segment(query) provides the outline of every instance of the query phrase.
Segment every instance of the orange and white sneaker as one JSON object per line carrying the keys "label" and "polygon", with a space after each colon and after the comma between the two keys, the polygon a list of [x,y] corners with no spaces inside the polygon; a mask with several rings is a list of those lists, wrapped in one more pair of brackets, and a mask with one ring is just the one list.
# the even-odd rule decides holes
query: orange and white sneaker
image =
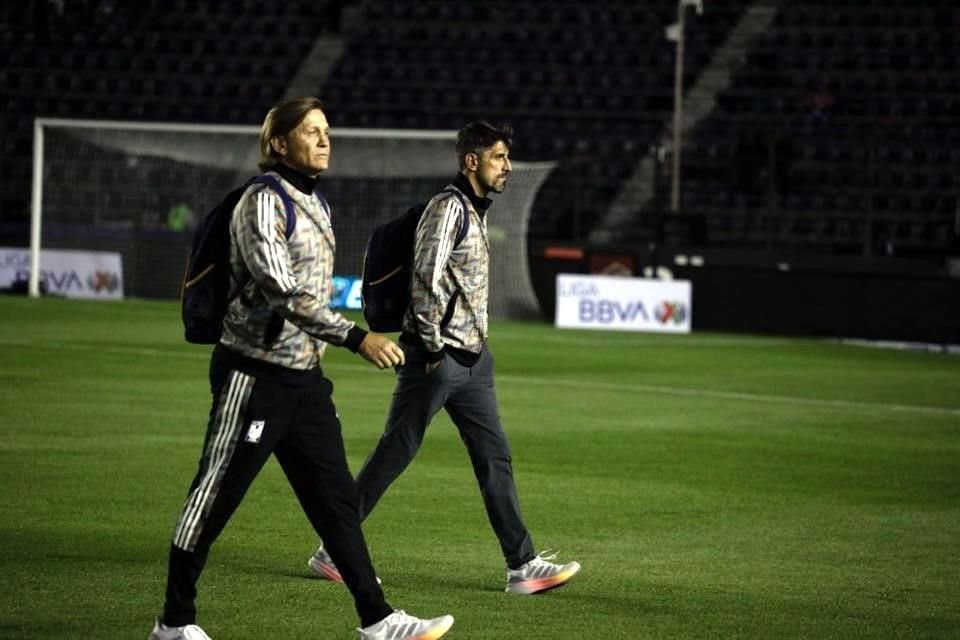
{"label": "orange and white sneaker", "polygon": [[[308,566],[312,573],[318,577],[324,579],[337,583],[343,583],[343,578],[328,552],[326,552],[322,544],[308,560]],[[376,578],[378,584],[383,584],[381,579],[378,575]]]}
{"label": "orange and white sneaker", "polygon": [[544,592],[564,585],[580,571],[581,567],[579,563],[575,561],[560,565],[549,561],[556,559],[556,554],[544,555],[547,550],[517,569],[507,569],[507,582],[505,591],[509,593],[526,595]]}
{"label": "orange and white sneaker", "polygon": [[363,628],[357,628],[359,640],[435,640],[446,634],[454,622],[454,617],[447,615],[432,619],[421,619],[407,614],[402,610],[395,610],[394,612],[376,624]]}
{"label": "orange and white sneaker", "polygon": [[308,568],[318,577],[338,583],[342,583],[343,579],[339,571],[331,558],[322,545],[321,545],[308,560]]}

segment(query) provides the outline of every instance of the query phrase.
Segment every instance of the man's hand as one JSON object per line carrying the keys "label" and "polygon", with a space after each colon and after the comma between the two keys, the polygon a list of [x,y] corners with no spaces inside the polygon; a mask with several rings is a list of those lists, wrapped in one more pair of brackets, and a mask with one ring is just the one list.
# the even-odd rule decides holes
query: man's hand
{"label": "man's hand", "polygon": [[405,360],[403,351],[397,344],[388,338],[382,335],[368,332],[359,346],[358,352],[361,356],[381,369],[404,364]]}

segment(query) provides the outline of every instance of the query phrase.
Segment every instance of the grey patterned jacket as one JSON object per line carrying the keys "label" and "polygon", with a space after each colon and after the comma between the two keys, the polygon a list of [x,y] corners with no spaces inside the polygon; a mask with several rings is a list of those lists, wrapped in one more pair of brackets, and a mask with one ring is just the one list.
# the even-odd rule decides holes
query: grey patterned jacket
{"label": "grey patterned jacket", "polygon": [[[429,201],[419,223],[415,242],[410,305],[404,317],[403,331],[419,337],[427,351],[437,353],[446,346],[480,354],[488,336],[488,299],[489,245],[485,212],[478,210],[464,190],[469,188],[459,177],[444,190],[455,189],[465,194],[463,198],[451,193],[439,193]],[[467,234],[455,249],[454,244],[462,223],[463,201],[469,205],[469,228]],[[452,314],[446,324],[441,323],[453,304]]]}
{"label": "grey patterned jacket", "polygon": [[236,283],[243,283],[240,293],[229,306],[220,342],[243,355],[293,369],[309,369],[319,366],[327,343],[350,346],[354,351],[365,333],[355,327],[354,323],[328,307],[331,297],[335,247],[329,207],[318,195],[304,193],[277,172],[271,172],[294,202],[297,215],[296,226],[290,238],[285,237],[286,211],[280,198],[269,186],[254,184],[248,188],[235,208],[230,227],[232,276]]}

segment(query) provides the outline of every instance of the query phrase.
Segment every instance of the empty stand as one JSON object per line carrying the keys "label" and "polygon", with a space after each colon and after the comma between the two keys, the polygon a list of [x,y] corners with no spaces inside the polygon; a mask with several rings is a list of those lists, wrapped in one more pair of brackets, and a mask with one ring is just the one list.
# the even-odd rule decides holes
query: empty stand
{"label": "empty stand", "polygon": [[685,185],[684,206],[707,214],[712,245],[741,246],[745,231],[718,222],[733,217],[761,220],[754,239],[759,244],[793,252],[874,255],[943,256],[955,232],[960,158],[955,152],[960,112],[956,61],[960,58],[960,40],[955,35],[960,14],[953,3],[940,0],[901,2],[896,0],[784,2],[772,29],[753,43],[729,90],[719,97],[716,111],[694,133],[684,170],[701,178]]}
{"label": "empty stand", "polygon": [[[941,256],[956,234],[960,165],[960,11],[953,0],[794,0],[782,3],[772,27],[751,43],[711,113],[686,138],[681,210],[706,217],[709,243],[717,247],[771,248],[804,253]],[[515,159],[558,161],[536,205],[530,233],[541,238],[583,238],[652,144],[663,138],[672,114],[674,46],[664,38],[664,27],[676,19],[676,0],[585,2],[561,0],[465,2],[368,0],[344,40],[344,53],[318,91],[325,100],[334,126],[454,130],[473,117],[509,121],[516,127]],[[32,120],[35,116],[258,124],[266,108],[282,95],[313,41],[330,30],[325,4],[300,0],[278,3],[255,0],[121,2],[63,2],[67,15],[41,11],[46,2],[6,3],[0,11],[0,123],[3,127],[0,208],[3,222],[25,222],[28,216]],[[703,15],[689,17],[684,85],[690,88],[747,6],[748,0],[709,0]],[[621,231],[623,242],[636,243],[650,239],[650,203],[637,203],[638,216]]]}
{"label": "empty stand", "polygon": [[25,223],[28,219],[33,118],[40,117],[248,124],[259,124],[266,109],[283,94],[303,56],[323,28],[323,3],[293,0],[282,3],[256,2],[251,0],[191,2],[86,2],[79,0],[63,3],[65,14],[58,14],[50,2],[5,3],[0,25],[0,100],[5,152],[0,159],[4,182],[0,187],[0,213],[5,223],[19,223],[21,239],[7,240],[25,243]]}

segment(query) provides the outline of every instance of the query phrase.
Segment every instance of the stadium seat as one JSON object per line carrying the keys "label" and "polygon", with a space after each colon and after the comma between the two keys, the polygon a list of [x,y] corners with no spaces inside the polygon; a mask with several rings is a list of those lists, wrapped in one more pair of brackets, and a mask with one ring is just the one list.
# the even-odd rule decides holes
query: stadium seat
{"label": "stadium seat", "polygon": [[[656,0],[641,7],[626,0],[587,6],[575,1],[507,3],[497,12],[472,4],[433,0],[411,3],[370,0],[355,30],[345,34],[345,52],[317,91],[337,110],[337,126],[453,128],[474,117],[511,119],[517,129],[517,159],[557,160],[560,175],[574,179],[580,170],[571,157],[575,153],[605,163],[575,195],[565,180],[548,180],[535,209],[536,228],[550,230],[562,205],[576,197],[603,211],[632,167],[664,133],[672,109],[673,49],[663,38],[663,25],[675,18],[676,0]],[[960,46],[952,0],[899,1],[887,0],[799,0],[781,4],[770,30],[749,43],[729,89],[716,96],[716,107],[688,136],[688,152],[707,166],[732,162],[737,128],[744,123],[791,138],[793,153],[785,170],[790,187],[778,203],[765,194],[739,194],[725,171],[706,174],[689,183],[683,202],[722,209],[728,241],[735,243],[733,218],[758,215],[774,204],[798,215],[811,209],[855,216],[836,228],[852,229],[863,216],[876,163],[892,170],[887,179],[906,199],[889,201],[890,210],[933,212],[932,229],[955,213],[930,204],[957,192],[956,177],[943,168],[960,162],[960,76],[955,72]],[[29,165],[32,118],[39,113],[71,116],[189,120],[251,124],[284,92],[298,65],[297,58],[324,29],[322,12],[305,0],[277,4],[258,0],[200,3],[173,0],[169,3],[114,3],[113,14],[95,13],[79,27],[41,48],[30,30],[11,25],[12,39],[1,42],[7,61],[0,71],[0,91],[5,117],[24,121],[5,138],[4,168]],[[703,16],[690,16],[687,87],[695,80],[748,4],[745,0],[708,4]],[[835,102],[823,118],[813,118],[806,99],[823,78],[828,78]],[[796,228],[800,247],[818,225],[805,220],[781,227],[786,240]],[[911,226],[905,237],[920,244],[931,235]],[[478,66],[492,71],[478,78],[463,70]],[[14,194],[29,192],[23,185],[0,185]]]}

